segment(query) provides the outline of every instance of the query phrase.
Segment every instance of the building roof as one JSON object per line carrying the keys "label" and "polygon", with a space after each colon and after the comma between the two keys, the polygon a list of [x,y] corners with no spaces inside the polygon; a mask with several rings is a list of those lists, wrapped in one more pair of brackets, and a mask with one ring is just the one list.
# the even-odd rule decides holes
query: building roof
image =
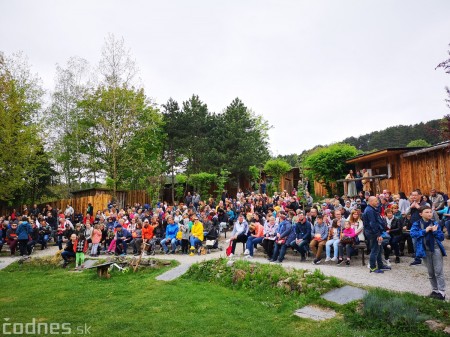
{"label": "building roof", "polygon": [[391,155],[395,155],[404,153],[413,150],[422,149],[422,147],[402,147],[400,148],[388,148],[365,154],[362,154],[351,158],[346,161],[346,163],[351,164],[355,163],[364,162],[381,158]]}
{"label": "building roof", "polygon": [[[112,192],[113,190],[109,188],[105,188],[98,187],[94,188],[90,188],[82,189],[69,192],[72,194],[76,194],[91,191],[101,191]],[[125,192],[125,190],[116,190],[116,192]]]}
{"label": "building roof", "polygon": [[402,154],[402,157],[408,157],[425,153],[442,149],[449,148],[450,148],[450,140],[448,140],[429,147],[423,148],[418,150],[410,151],[406,153]]}

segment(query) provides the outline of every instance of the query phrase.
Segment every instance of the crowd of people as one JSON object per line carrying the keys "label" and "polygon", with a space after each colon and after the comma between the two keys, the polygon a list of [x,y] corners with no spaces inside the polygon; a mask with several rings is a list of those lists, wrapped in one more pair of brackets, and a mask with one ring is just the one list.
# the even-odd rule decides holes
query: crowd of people
{"label": "crowd of people", "polygon": [[148,205],[135,204],[120,208],[111,201],[104,209],[95,211],[90,203],[84,214],[76,213],[70,204],[63,210],[57,210],[48,205],[42,210],[35,205],[29,210],[26,206],[20,214],[14,210],[6,217],[0,217],[1,231],[0,251],[5,244],[9,247],[11,255],[15,255],[18,246],[21,257],[30,255],[37,244],[44,250],[50,241],[59,246],[66,267],[72,257],[76,261],[76,268],[83,268],[85,254],[96,256],[103,254],[127,255],[154,254],[159,251],[166,254],[200,254],[219,247],[220,232],[229,232],[226,253],[232,259],[238,242],[245,245],[244,257],[252,259],[256,250],[262,251],[271,263],[282,263],[288,251],[298,252],[300,263],[311,256],[313,264],[328,263],[350,266],[352,258],[357,252],[355,245],[365,244],[370,255],[369,272],[379,274],[392,268],[391,261],[399,264],[402,257],[409,253],[414,259],[410,265],[418,265],[426,261],[433,290],[431,297],[445,299],[445,286],[442,261],[445,251],[442,243],[445,229],[450,240],[450,202],[447,195],[432,190],[429,196],[422,195],[420,190],[413,190],[408,197],[402,192],[394,195],[385,189],[381,194],[371,195],[370,191],[359,190],[354,197],[338,196],[315,204],[308,191],[302,197],[284,191],[269,197],[264,193],[251,192],[245,195],[240,189],[234,198],[223,193],[221,198],[202,200],[198,194],[187,194],[182,204],[170,205],[162,201],[153,208]]}

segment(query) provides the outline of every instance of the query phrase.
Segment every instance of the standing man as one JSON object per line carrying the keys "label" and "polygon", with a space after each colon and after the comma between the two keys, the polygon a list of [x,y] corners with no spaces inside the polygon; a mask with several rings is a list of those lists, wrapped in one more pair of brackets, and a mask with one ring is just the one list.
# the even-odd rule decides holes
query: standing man
{"label": "standing man", "polygon": [[185,198],[185,203],[189,208],[191,205],[192,201],[192,197],[190,192],[188,192]]}
{"label": "standing man", "polygon": [[363,221],[364,227],[367,231],[368,236],[367,238],[370,244],[371,251],[370,252],[370,272],[377,273],[383,273],[383,270],[387,270],[392,269],[388,266],[383,265],[381,252],[382,248],[382,243],[383,239],[381,235],[384,229],[384,222],[377,210],[378,204],[378,200],[375,196],[371,196],[368,200],[368,205],[365,210],[363,216]]}
{"label": "standing man", "polygon": [[194,192],[194,196],[192,198],[192,202],[196,210],[198,209],[200,201],[200,195],[196,192]]}
{"label": "standing man", "polygon": [[370,179],[366,178],[370,176],[368,171],[364,168],[362,171],[363,175],[362,177],[366,179],[362,179],[363,189],[363,191],[368,192],[370,192],[371,189],[370,184]]}

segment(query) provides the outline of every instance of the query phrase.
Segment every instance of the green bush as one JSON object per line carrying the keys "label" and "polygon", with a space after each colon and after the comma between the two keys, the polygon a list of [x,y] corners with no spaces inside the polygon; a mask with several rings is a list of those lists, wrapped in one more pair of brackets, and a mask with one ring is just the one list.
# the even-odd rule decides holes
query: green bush
{"label": "green bush", "polygon": [[428,317],[420,312],[418,308],[404,298],[376,290],[369,292],[363,300],[362,315],[366,320],[367,324],[371,325],[378,324],[387,324],[400,330],[417,331],[417,329],[426,329],[422,324]]}
{"label": "green bush", "polygon": [[231,266],[227,266],[228,259],[223,258],[216,260],[212,260],[192,265],[184,277],[201,281],[218,284],[237,289],[251,289],[257,292],[263,292],[267,291],[274,292],[281,294],[304,294],[308,296],[317,297],[321,294],[335,287],[341,286],[341,283],[335,278],[330,278],[326,277],[318,270],[311,272],[303,270],[286,270],[282,266],[254,263],[248,261],[238,260]]}

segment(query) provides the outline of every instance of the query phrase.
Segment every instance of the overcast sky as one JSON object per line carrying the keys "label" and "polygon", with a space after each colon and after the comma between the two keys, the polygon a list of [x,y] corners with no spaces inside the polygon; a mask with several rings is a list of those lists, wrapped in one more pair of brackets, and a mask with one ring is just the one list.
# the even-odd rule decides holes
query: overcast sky
{"label": "overcast sky", "polygon": [[170,96],[181,103],[195,93],[208,105],[210,111],[220,112],[236,97],[241,98],[246,105],[269,121],[273,128],[269,133],[272,154],[299,153],[318,144],[327,144],[399,124],[409,124],[439,118],[450,112],[445,103],[445,86],[450,84],[450,76],[434,67],[446,58],[450,38],[450,1],[390,1],[335,1],[278,1],[212,0],[146,1],[86,1],[0,0],[0,49],[7,54],[22,50],[28,57],[32,68],[42,78],[46,90],[54,89],[55,64],[64,64],[70,56],[84,57],[93,65],[98,63],[102,46],[108,32],[122,37],[136,59],[147,94],[159,104],[165,103]]}

